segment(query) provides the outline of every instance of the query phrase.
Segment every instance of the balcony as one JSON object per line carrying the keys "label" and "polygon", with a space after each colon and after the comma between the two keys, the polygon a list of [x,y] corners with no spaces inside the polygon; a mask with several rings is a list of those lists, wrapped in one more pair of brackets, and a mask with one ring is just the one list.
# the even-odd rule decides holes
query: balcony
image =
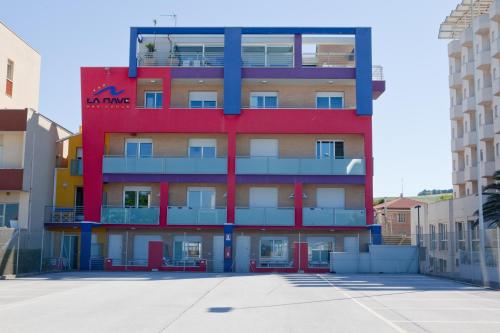
{"label": "balcony", "polygon": [[226,208],[216,208],[212,209],[206,208],[197,208],[182,206],[169,206],[167,216],[169,226],[170,225],[223,225],[226,221]]}
{"label": "balcony", "polygon": [[365,175],[365,163],[364,159],[358,158],[332,159],[318,159],[296,158],[251,157],[247,158],[240,157],[236,159],[236,174],[265,174],[288,175]]}
{"label": "balcony", "polygon": [[461,171],[453,172],[452,175],[452,182],[454,185],[457,184],[463,184],[465,181],[464,175],[464,171],[462,169]]}
{"label": "balcony", "polygon": [[455,57],[460,58],[461,52],[461,45],[459,40],[452,40],[448,45],[448,56],[451,57]]}
{"label": "balcony", "polygon": [[494,136],[494,127],[493,123],[489,123],[491,124],[485,124],[480,126],[479,129],[479,134],[480,140],[484,140],[482,141],[489,140],[493,140]]}
{"label": "balcony", "polygon": [[488,33],[490,25],[490,18],[488,14],[484,14],[474,18],[473,25],[475,29],[474,28],[474,33],[477,34],[484,34]]}
{"label": "balcony", "polygon": [[143,51],[137,54],[138,66],[145,67],[224,67],[224,51],[216,52],[165,52],[157,51],[153,52]]}
{"label": "balcony", "polygon": [[494,94],[494,96],[500,96],[500,78],[499,78],[492,80],[492,94]]}
{"label": "balcony", "polygon": [[477,180],[477,166],[473,166],[475,167],[465,167],[464,174],[464,180],[467,181],[473,181]]}
{"label": "balcony", "polygon": [[495,117],[494,120],[494,129],[495,133],[500,133],[500,115],[499,117]]}
{"label": "balcony", "polygon": [[457,138],[452,138],[451,143],[452,148],[452,152],[455,152],[460,151],[464,149],[463,138],[464,137],[455,137]]}
{"label": "balcony", "polygon": [[488,104],[492,102],[493,95],[492,94],[492,89],[491,85],[489,86],[480,88],[477,97],[477,103],[481,105]]}
{"label": "balcony", "polygon": [[474,131],[464,133],[464,137],[463,141],[464,147],[476,145],[477,143],[477,133],[474,129]]}
{"label": "balcony", "polygon": [[349,67],[351,68],[356,66],[354,52],[317,52],[313,53],[302,53],[302,65],[308,67]]}
{"label": "balcony", "polygon": [[489,8],[489,12],[490,18],[491,20],[499,22],[500,20],[500,3],[493,1],[490,6]]}
{"label": "balcony", "polygon": [[498,38],[492,41],[490,46],[491,48],[491,57],[498,59],[500,58],[500,38]]}
{"label": "balcony", "polygon": [[82,176],[83,174],[83,160],[81,159],[74,159],[70,161],[70,175],[73,176]]}
{"label": "balcony", "polygon": [[129,158],[122,156],[104,156],[103,161],[103,173],[113,174],[111,173],[154,174],[227,174],[227,158],[200,158],[178,157]]}
{"label": "balcony", "polygon": [[274,52],[270,53],[262,52],[258,52],[242,51],[242,66],[245,68],[285,68],[290,68],[294,66],[294,56],[293,51],[287,52]]}
{"label": "balcony", "polygon": [[461,78],[465,80],[468,79],[472,79],[474,75],[475,67],[474,62],[472,61],[469,62],[464,64],[462,64],[461,73]]}
{"label": "balcony", "polygon": [[83,206],[66,207],[54,206],[45,206],[44,223],[69,223],[82,222],[84,219]]}
{"label": "balcony", "polygon": [[476,64],[477,68],[483,70],[488,69],[488,68],[491,64],[491,55],[490,49],[487,49],[480,52],[476,59]]}
{"label": "balcony", "polygon": [[461,45],[465,47],[472,47],[472,42],[473,38],[472,29],[470,26],[469,28],[465,29],[462,33],[460,40]]}
{"label": "balcony", "polygon": [[103,206],[101,212],[101,223],[106,224],[125,224],[129,225],[133,224],[142,225],[159,225],[159,207],[138,207],[140,208],[132,207],[107,206]]}
{"label": "balcony", "polygon": [[474,111],[476,107],[476,100],[475,96],[473,96],[465,99],[464,98],[463,105],[463,112],[465,112]]}
{"label": "balcony", "polygon": [[480,163],[480,169],[482,177],[492,177],[495,172],[495,162],[493,161],[488,161]]}
{"label": "balcony", "polygon": [[449,75],[449,87],[452,88],[456,89],[456,88],[461,86],[462,84],[461,72],[457,71],[459,72],[455,72]]}
{"label": "balcony", "polygon": [[455,104],[450,107],[450,118],[453,120],[461,118],[463,118],[463,108],[462,104]]}
{"label": "balcony", "polygon": [[306,226],[362,226],[366,225],[366,217],[365,210],[353,210],[333,208],[303,208],[303,225]]}
{"label": "balcony", "polygon": [[235,225],[252,226],[293,226],[295,222],[294,219],[294,208],[262,207],[253,207],[249,208],[236,208],[235,213]]}

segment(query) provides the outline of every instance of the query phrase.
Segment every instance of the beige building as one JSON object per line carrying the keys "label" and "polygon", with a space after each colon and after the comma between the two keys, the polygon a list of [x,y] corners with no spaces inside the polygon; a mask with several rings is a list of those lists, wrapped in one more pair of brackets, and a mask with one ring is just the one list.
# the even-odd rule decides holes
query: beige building
{"label": "beige building", "polygon": [[38,110],[40,77],[41,56],[18,36],[0,21],[0,59],[0,109],[20,109],[29,108]]}

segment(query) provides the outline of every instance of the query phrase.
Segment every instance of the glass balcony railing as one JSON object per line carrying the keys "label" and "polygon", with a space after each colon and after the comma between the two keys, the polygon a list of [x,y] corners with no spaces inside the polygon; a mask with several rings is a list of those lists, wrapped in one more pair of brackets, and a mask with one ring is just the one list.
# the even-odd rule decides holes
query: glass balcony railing
{"label": "glass balcony railing", "polygon": [[79,176],[83,175],[83,160],[81,159],[74,159],[70,161],[70,175],[73,176]]}
{"label": "glass balcony railing", "polygon": [[302,65],[309,67],[355,67],[355,56],[353,52],[315,52],[313,53],[302,53]]}
{"label": "glass balcony railing", "polygon": [[285,158],[263,157],[239,157],[236,161],[236,174],[274,174],[307,175],[365,175],[365,163],[364,159],[356,158],[330,159]]}
{"label": "glass balcony railing", "polygon": [[226,213],[226,208],[198,208],[182,206],[169,206],[167,216],[169,226],[170,225],[223,225],[226,221],[227,211]]}
{"label": "glass balcony railing", "polygon": [[167,52],[157,51],[151,52],[145,51],[143,52],[139,52],[137,56],[138,66],[145,67],[151,66],[153,67],[157,66],[176,67],[224,67],[224,52]]}
{"label": "glass balcony railing", "polygon": [[159,225],[159,207],[139,207],[107,206],[103,206],[101,212],[101,222],[104,224],[129,224],[152,225]]}
{"label": "glass balcony railing", "polygon": [[353,210],[333,208],[303,208],[303,225],[306,226],[362,226],[366,225],[366,217],[365,210]]}
{"label": "glass balcony railing", "polygon": [[294,57],[293,52],[281,52],[269,53],[267,54],[263,52],[248,52],[242,51],[242,63],[243,67],[248,68],[260,67],[279,68],[289,68],[293,67],[294,62],[293,57]]}
{"label": "glass balcony railing", "polygon": [[178,157],[168,157],[130,158],[122,156],[104,156],[103,161],[103,173],[133,173],[156,174],[223,174],[227,173],[227,158],[200,158]]}
{"label": "glass balcony railing", "polygon": [[294,208],[262,207],[252,207],[250,208],[236,208],[235,213],[235,225],[245,225],[270,226],[294,226]]}

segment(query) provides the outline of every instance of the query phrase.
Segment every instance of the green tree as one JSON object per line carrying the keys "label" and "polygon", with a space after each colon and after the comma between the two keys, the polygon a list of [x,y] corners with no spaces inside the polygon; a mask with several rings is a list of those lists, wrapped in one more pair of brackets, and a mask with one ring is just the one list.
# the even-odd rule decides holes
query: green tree
{"label": "green tree", "polygon": [[[483,189],[483,193],[487,198],[483,205],[483,213],[484,223],[490,227],[500,227],[500,170],[498,170],[493,174],[494,181],[492,184],[488,185]],[[475,214],[477,217],[480,213],[476,210]]]}

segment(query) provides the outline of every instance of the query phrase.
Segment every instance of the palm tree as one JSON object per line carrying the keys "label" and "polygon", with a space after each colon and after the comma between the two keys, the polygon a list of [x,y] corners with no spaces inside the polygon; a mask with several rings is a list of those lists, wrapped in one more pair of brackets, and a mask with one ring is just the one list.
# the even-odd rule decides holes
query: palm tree
{"label": "palm tree", "polygon": [[[486,186],[483,190],[483,195],[487,196],[486,200],[483,204],[483,213],[484,223],[488,225],[488,227],[500,227],[500,170],[498,170],[493,174],[494,182],[491,184]],[[480,215],[477,210],[474,214],[476,216]]]}

